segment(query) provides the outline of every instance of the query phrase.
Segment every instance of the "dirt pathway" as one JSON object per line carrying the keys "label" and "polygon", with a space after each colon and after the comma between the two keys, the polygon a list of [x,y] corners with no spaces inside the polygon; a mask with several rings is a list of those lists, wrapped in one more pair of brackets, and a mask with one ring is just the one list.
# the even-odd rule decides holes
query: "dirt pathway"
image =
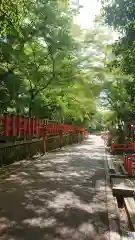
{"label": "dirt pathway", "polygon": [[10,166],[7,174],[3,176],[3,171],[0,172],[0,239],[3,240],[65,240],[89,240],[108,239],[108,215],[106,205],[105,178],[104,163],[104,151],[103,142],[100,137],[93,136],[91,137],[81,145],[75,145],[71,147],[67,147],[59,152],[50,153],[35,160],[19,162]]}

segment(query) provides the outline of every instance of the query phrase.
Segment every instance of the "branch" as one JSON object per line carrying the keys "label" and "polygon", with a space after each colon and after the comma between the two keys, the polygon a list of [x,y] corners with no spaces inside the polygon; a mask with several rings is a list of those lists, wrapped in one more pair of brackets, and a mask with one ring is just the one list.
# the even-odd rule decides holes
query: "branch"
{"label": "branch", "polygon": [[33,90],[32,85],[32,83],[30,79],[28,78],[29,83],[30,87],[31,92]]}
{"label": "branch", "polygon": [[[34,47],[31,47],[33,55],[34,63],[34,64],[36,68],[36,72],[38,73],[38,68],[39,70],[40,65],[37,65],[36,60],[35,50]],[[38,74],[37,73],[37,75],[38,75]]]}
{"label": "branch", "polygon": [[71,98],[77,102],[81,104],[83,103],[81,102],[74,97],[72,96]]}

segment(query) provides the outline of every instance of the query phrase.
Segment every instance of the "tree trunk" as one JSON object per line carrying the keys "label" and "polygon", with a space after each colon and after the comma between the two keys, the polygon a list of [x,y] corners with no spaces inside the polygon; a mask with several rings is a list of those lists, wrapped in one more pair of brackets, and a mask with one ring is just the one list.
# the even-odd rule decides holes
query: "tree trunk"
{"label": "tree trunk", "polygon": [[31,94],[29,104],[29,112],[28,110],[29,114],[29,118],[33,117],[32,116],[32,110],[34,98],[34,96],[35,95]]}

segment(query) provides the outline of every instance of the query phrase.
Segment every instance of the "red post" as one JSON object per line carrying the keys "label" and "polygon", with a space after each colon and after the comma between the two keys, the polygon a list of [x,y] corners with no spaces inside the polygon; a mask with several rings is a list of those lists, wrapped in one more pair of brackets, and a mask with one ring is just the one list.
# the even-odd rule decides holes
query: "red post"
{"label": "red post", "polygon": [[41,128],[41,120],[39,120],[38,125],[38,131],[40,136],[41,134],[40,135],[41,131],[40,133],[41,129],[40,131]]}
{"label": "red post", "polygon": [[38,124],[38,133],[40,136],[40,130],[41,124],[39,119]]}
{"label": "red post", "polygon": [[24,137],[26,135],[27,127],[27,118],[23,117],[23,131]]}
{"label": "red post", "polygon": [[37,119],[35,117],[34,122],[34,134],[37,134]]}
{"label": "red post", "polygon": [[127,171],[128,171],[128,159],[127,155],[125,155],[124,166]]}
{"label": "red post", "polygon": [[31,135],[31,120],[32,119],[28,118],[28,135]]}
{"label": "red post", "polygon": [[126,154],[124,157],[124,165],[126,171]]}
{"label": "red post", "polygon": [[131,175],[132,175],[132,159],[128,159],[128,174]]}
{"label": "red post", "polygon": [[17,136],[20,136],[21,126],[21,117],[19,116],[17,116]]}
{"label": "red post", "polygon": [[10,134],[11,136],[15,136],[16,134],[16,130],[15,132],[16,128],[16,116],[10,116]]}
{"label": "red post", "polygon": [[36,123],[36,134],[39,135],[39,120],[37,118]]}
{"label": "red post", "polygon": [[52,125],[53,124],[49,123],[49,133],[51,136],[52,132]]}
{"label": "red post", "polygon": [[133,150],[135,153],[135,143],[133,143]]}
{"label": "red post", "polygon": [[33,136],[34,134],[34,118],[32,118],[31,121],[31,132]]}
{"label": "red post", "polygon": [[35,135],[35,118],[33,118],[33,135]]}
{"label": "red post", "polygon": [[4,132],[3,130],[4,136],[8,136],[9,134],[9,117],[10,116],[6,115],[5,114],[3,124]]}
{"label": "red post", "polygon": [[54,122],[54,133],[56,136],[56,124]]}
{"label": "red post", "polygon": [[37,119],[37,127],[36,132],[38,136],[39,134],[39,119]]}
{"label": "red post", "polygon": [[52,123],[52,133],[54,136],[54,123]]}
{"label": "red post", "polygon": [[56,134],[58,134],[58,124],[56,124]]}
{"label": "red post", "polygon": [[53,135],[55,135],[55,124],[53,122]]}

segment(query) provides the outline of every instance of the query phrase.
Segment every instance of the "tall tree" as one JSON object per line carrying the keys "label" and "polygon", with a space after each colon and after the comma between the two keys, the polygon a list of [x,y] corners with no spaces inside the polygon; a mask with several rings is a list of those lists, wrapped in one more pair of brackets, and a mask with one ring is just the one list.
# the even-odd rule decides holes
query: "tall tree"
{"label": "tall tree", "polygon": [[[116,57],[114,61],[112,61],[110,70],[114,71],[115,69],[119,69],[121,72],[121,81],[119,82],[117,87],[115,89],[120,92],[119,93],[121,105],[119,106],[123,107],[123,113],[127,119],[130,118],[130,119],[134,119],[135,115],[135,97],[134,99],[135,91],[135,71],[134,67],[135,61],[135,49],[134,51],[135,43],[135,28],[134,26],[135,16],[134,12],[135,8],[135,4],[134,0],[116,0],[112,2],[108,1],[103,1],[103,12],[105,19],[106,23],[113,27],[120,33],[119,35],[119,39],[114,43],[112,47]],[[118,100],[116,96],[114,96],[114,99],[115,105],[118,105]],[[127,76],[125,81],[124,78],[123,74]],[[117,112],[121,112],[117,108]],[[119,90],[121,86],[121,90],[119,91]]]}

